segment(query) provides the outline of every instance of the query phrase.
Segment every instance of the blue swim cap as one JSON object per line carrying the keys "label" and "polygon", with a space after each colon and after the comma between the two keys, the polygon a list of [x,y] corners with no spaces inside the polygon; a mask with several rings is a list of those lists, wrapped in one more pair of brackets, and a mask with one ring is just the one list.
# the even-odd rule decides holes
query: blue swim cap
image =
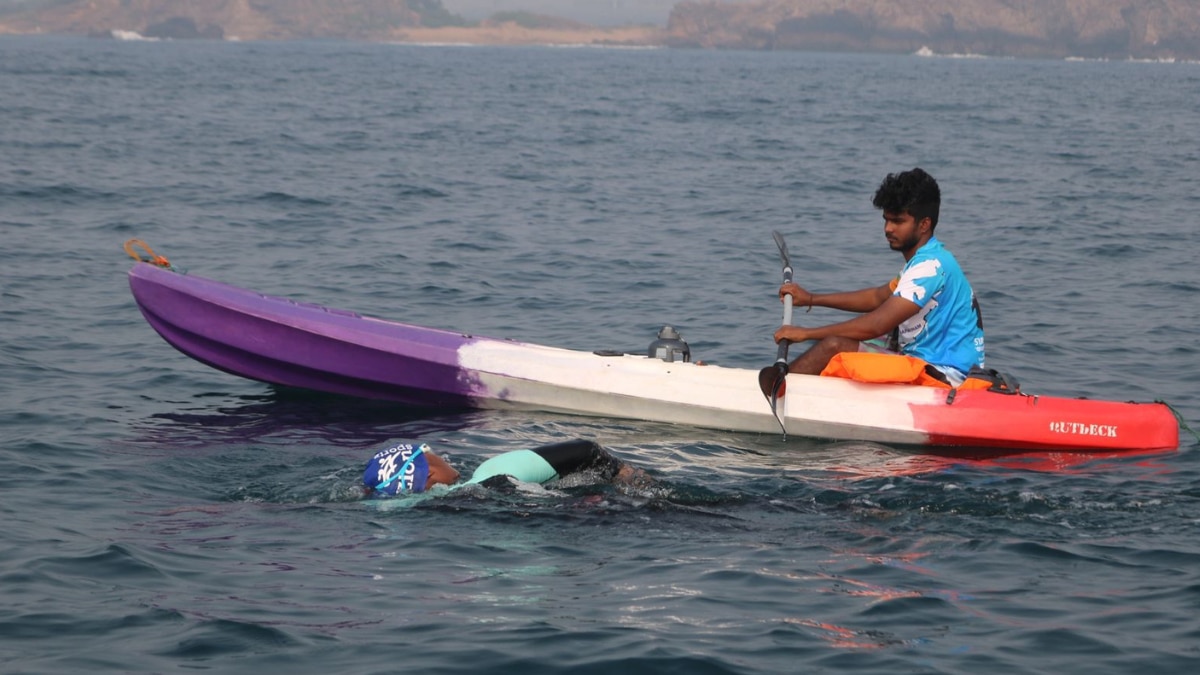
{"label": "blue swim cap", "polygon": [[405,493],[418,493],[424,491],[429,473],[428,461],[423,454],[431,449],[425,444],[414,446],[410,444],[400,444],[376,453],[368,463],[364,472],[363,481],[364,485],[379,494],[394,495]]}

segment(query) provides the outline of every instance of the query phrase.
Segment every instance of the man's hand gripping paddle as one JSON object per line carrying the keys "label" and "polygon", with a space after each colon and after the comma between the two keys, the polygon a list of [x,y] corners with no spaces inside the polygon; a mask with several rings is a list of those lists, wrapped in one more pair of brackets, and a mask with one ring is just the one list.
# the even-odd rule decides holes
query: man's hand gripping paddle
{"label": "man's hand gripping paddle", "polygon": [[[780,340],[778,347],[777,358],[774,364],[760,370],[759,377],[760,388],[770,404],[772,412],[781,426],[786,438],[786,427],[777,410],[777,402],[785,393],[788,370],[787,356],[789,344],[789,340]],[[787,248],[781,233],[774,231],[773,237],[779,249],[783,265],[783,285],[792,282],[793,274]],[[783,325],[790,325],[792,320],[793,302],[791,294],[783,298]]]}

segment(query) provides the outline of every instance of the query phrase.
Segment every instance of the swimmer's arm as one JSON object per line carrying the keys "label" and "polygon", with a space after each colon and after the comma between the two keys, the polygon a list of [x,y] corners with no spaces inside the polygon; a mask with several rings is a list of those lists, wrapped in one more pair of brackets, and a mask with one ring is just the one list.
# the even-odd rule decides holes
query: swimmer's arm
{"label": "swimmer's arm", "polygon": [[559,476],[564,476],[579,472],[593,470],[598,472],[607,479],[615,477],[625,465],[608,451],[594,441],[582,440],[573,440],[534,448],[532,451],[540,456],[555,469]]}
{"label": "swimmer's arm", "polygon": [[606,449],[592,441],[574,440],[533,449],[533,451],[543,457],[562,477],[580,471],[595,471],[608,480],[626,485],[643,484],[650,480],[645,471],[623,462]]}
{"label": "swimmer's arm", "polygon": [[530,450],[515,450],[490,458],[482,463],[474,472],[468,483],[481,483],[494,476],[503,475],[511,476],[521,482],[543,483],[553,480],[559,476],[554,467],[539,455]]}
{"label": "swimmer's arm", "polygon": [[635,482],[646,478],[646,473],[621,461],[597,443],[584,440],[572,440],[531,449],[507,452],[487,460],[477,468],[468,483],[480,483],[498,475],[507,475],[523,482],[543,483],[583,471],[595,471],[606,479],[618,482]]}

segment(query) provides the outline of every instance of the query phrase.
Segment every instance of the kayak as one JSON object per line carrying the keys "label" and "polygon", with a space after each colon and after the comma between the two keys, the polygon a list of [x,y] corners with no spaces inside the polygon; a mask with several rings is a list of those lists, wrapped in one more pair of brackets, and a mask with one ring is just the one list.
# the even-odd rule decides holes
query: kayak
{"label": "kayak", "polygon": [[671,348],[647,354],[572,350],[405,324],[318,305],[269,296],[147,262],[137,262],[128,274],[132,294],[145,319],[167,342],[189,357],[231,374],[272,384],[430,408],[522,409],[661,422],[707,428],[911,446],[1000,448],[1019,450],[1105,451],[1177,449],[1179,432],[1177,417],[1166,404],[1074,399],[987,390],[952,390],[902,384],[871,384],[841,378],[788,374],[775,414],[760,388],[757,370],[694,363]]}

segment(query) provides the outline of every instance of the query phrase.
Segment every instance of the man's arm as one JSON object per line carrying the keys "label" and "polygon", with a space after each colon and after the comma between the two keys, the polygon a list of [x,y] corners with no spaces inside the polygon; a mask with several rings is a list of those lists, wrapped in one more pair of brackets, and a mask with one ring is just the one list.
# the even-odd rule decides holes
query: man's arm
{"label": "man's arm", "polygon": [[[819,340],[830,336],[842,337],[860,341],[876,338],[889,333],[907,319],[915,315],[920,309],[918,305],[906,299],[890,295],[889,289],[889,296],[873,310],[847,321],[820,327],[808,328],[800,326],[784,326],[775,332],[775,341],[788,340],[792,342],[801,342],[809,340]],[[837,295],[851,296],[878,289],[865,289],[861,291]]]}
{"label": "man's arm", "polygon": [[812,293],[794,283],[782,285],[779,292],[780,298],[791,294],[793,305],[801,307],[820,306],[853,312],[866,313],[878,309],[892,296],[893,290],[890,283],[877,287],[862,289],[855,291],[820,294]]}

